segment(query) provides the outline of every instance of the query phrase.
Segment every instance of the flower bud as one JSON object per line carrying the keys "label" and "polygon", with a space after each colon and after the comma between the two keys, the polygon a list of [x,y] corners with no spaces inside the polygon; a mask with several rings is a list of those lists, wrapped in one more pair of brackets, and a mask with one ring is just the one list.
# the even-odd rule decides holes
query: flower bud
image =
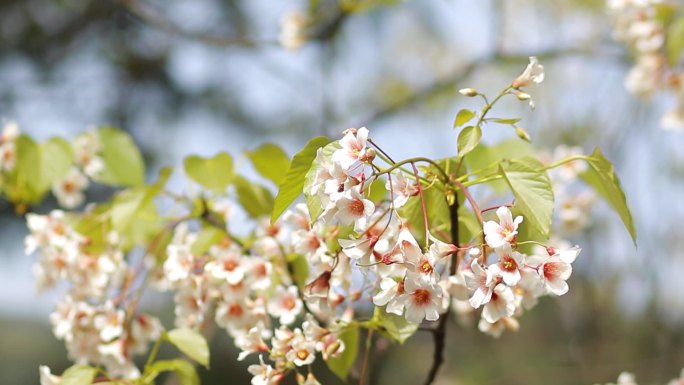
{"label": "flower bud", "polygon": [[519,138],[528,142],[531,142],[531,139],[528,133],[523,128],[519,127],[515,127],[515,129],[516,133]]}
{"label": "flower bud", "polygon": [[474,97],[478,95],[478,92],[473,88],[462,88],[464,89],[460,89],[458,92],[464,96],[469,97]]}
{"label": "flower bud", "polygon": [[365,153],[360,157],[360,161],[368,163],[372,162],[376,156],[376,152],[375,149],[371,148],[370,148],[365,151]]}
{"label": "flower bud", "polygon": [[521,91],[515,90],[514,94],[515,94],[517,98],[521,101],[526,101],[531,99],[531,95],[530,95],[527,93]]}
{"label": "flower bud", "polygon": [[474,248],[470,248],[468,252],[470,256],[474,258],[479,256],[481,253],[481,249],[477,247],[472,247]]}
{"label": "flower bud", "polygon": [[554,248],[550,246],[545,248],[547,249],[546,250],[549,256],[552,256],[556,254],[556,252]]}

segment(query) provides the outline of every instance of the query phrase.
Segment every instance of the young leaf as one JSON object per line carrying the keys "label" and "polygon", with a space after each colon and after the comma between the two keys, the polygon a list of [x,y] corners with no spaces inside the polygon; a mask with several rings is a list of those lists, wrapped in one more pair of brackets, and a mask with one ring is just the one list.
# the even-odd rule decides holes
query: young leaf
{"label": "young leaf", "polygon": [[169,331],[166,338],[182,352],[205,367],[209,368],[209,348],[206,340],[201,334],[193,330],[185,328],[180,328]]}
{"label": "young leaf", "polygon": [[339,378],[343,381],[346,381],[349,371],[353,366],[358,353],[359,337],[359,332],[358,328],[350,328],[341,333],[339,337],[343,342],[345,347],[344,351],[337,357],[331,357],[326,361],[325,361],[331,371]]}
{"label": "young leaf", "polygon": [[254,183],[241,176],[237,176],[233,182],[236,188],[239,202],[245,210],[251,217],[256,218],[268,215],[272,212],[274,203],[273,198],[269,190],[260,184]]}
{"label": "young leaf", "polygon": [[101,144],[101,152],[103,161],[105,166],[103,171],[94,177],[95,180],[103,184],[119,186],[136,186],[144,183],[145,169],[143,158],[138,148],[130,136],[124,131],[110,127],[103,127],[98,130],[98,134]]}
{"label": "young leaf", "polygon": [[636,231],[631,213],[628,206],[624,192],[621,187],[619,180],[610,161],[605,157],[597,147],[587,161],[590,166],[590,170],[580,175],[584,181],[595,188],[598,193],[602,195],[619,215],[636,246]]}
{"label": "young leaf", "polygon": [[64,372],[61,379],[59,383],[61,385],[90,385],[92,384],[97,372],[96,368],[86,365],[73,365]]}
{"label": "young leaf", "polygon": [[253,165],[259,174],[272,181],[277,185],[280,185],[289,168],[290,162],[288,155],[278,146],[274,144],[266,143],[252,151],[248,151],[247,154]]}
{"label": "young leaf", "polygon": [[74,154],[71,146],[66,140],[59,138],[53,138],[40,145],[40,164],[41,176],[40,176],[42,188],[46,190],[50,189],[53,183],[63,178],[69,171],[72,166],[74,159]]}
{"label": "young leaf", "polygon": [[196,239],[191,247],[191,251],[193,255],[202,255],[213,245],[217,243],[226,236],[226,232],[214,226],[205,226],[198,234]]}
{"label": "young leaf", "polygon": [[136,187],[121,192],[112,200],[111,218],[113,228],[123,234],[130,234],[130,228],[135,222],[140,220],[146,214],[156,213],[156,208],[152,201],[159,193],[163,188],[171,174],[171,168],[162,168],[158,181],[151,185]]}
{"label": "young leaf", "polygon": [[533,158],[527,157],[509,161],[499,166],[500,172],[508,184],[515,196],[516,201],[515,205],[519,208],[524,218],[523,226],[531,226],[538,230],[547,240],[550,233],[554,203],[554,197],[551,183],[545,171],[540,171],[544,168],[540,162]]}
{"label": "young leaf", "polygon": [[376,307],[373,315],[372,322],[378,326],[378,330],[392,339],[392,340],[402,344],[416,332],[420,325],[408,322],[405,317],[386,312],[384,307]]}
{"label": "young leaf", "polygon": [[271,216],[271,223],[274,223],[280,216],[302,192],[306,175],[309,170],[314,159],[315,159],[318,148],[322,147],[331,142],[331,139],[322,136],[311,139],[302,150],[295,154],[290,164],[287,172],[279,185],[278,192],[274,202],[274,207]]}
{"label": "young leaf", "polygon": [[173,360],[162,360],[154,362],[149,369],[149,373],[144,377],[145,383],[153,383],[152,381],[161,373],[167,371],[172,371],[176,373],[180,385],[200,385],[200,380],[196,372],[194,365],[187,361],[179,359]]}
{"label": "young leaf", "polygon": [[517,123],[522,120],[519,118],[493,118],[488,120],[495,123],[504,124],[510,124],[512,125]]}
{"label": "young leaf", "polygon": [[[523,142],[516,139],[509,139],[492,146],[487,146],[481,143],[465,157],[465,162],[470,170],[477,171],[478,176],[488,175],[498,171],[498,163],[507,158],[514,158],[524,156],[535,156],[535,152],[532,146],[527,142]],[[502,180],[496,180],[488,183],[488,186],[495,190],[498,194],[508,190],[506,182]]]}
{"label": "young leaf", "polygon": [[210,190],[217,192],[224,192],[233,179],[234,175],[233,166],[233,160],[229,153],[221,152],[210,158],[204,158],[194,155],[184,158],[184,169],[186,174],[193,180],[202,186]]}
{"label": "young leaf", "polygon": [[472,111],[467,109],[461,109],[457,114],[455,118],[454,124],[454,128],[458,127],[466,123],[472,119],[475,115],[475,112]]}
{"label": "young leaf", "polygon": [[304,256],[297,254],[292,254],[287,257],[287,261],[292,272],[292,277],[296,285],[302,290],[307,283],[309,272],[309,265],[307,260]]}
{"label": "young leaf", "polygon": [[458,138],[457,142],[458,154],[460,156],[464,156],[470,152],[480,143],[481,136],[482,134],[480,126],[467,126],[460,132]]}

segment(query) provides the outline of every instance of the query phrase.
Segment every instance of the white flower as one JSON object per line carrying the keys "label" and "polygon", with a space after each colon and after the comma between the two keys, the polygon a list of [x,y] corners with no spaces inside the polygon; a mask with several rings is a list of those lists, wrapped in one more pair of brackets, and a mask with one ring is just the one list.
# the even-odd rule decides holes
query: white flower
{"label": "white flower", "polygon": [[572,272],[572,268],[570,264],[562,260],[560,256],[555,255],[545,260],[538,268],[538,272],[543,279],[546,288],[549,292],[559,296],[567,293],[569,288],[566,281],[570,276]]}
{"label": "white flower", "polygon": [[344,170],[348,170],[354,163],[362,159],[365,153],[369,130],[367,128],[363,127],[357,130],[352,129],[348,130],[344,137],[338,141],[342,148],[335,151],[332,156],[332,161],[341,165]]}
{"label": "white flower", "polygon": [[6,122],[0,135],[0,144],[2,144],[10,142],[14,142],[19,136],[20,132],[19,127],[17,123],[12,121],[8,121],[10,122]]}
{"label": "white flower", "polygon": [[205,265],[205,270],[210,276],[219,281],[224,281],[232,285],[235,285],[241,282],[245,276],[245,267],[240,256],[232,251],[221,252],[218,259],[210,262]]}
{"label": "white flower", "polygon": [[315,345],[314,341],[306,339],[301,330],[297,329],[294,332],[294,336],[290,342],[291,349],[285,354],[288,361],[292,362],[297,366],[301,367],[313,363],[315,359]]}
{"label": "white flower", "polygon": [[483,227],[486,241],[489,246],[494,249],[499,248],[505,245],[511,246],[510,245],[516,238],[518,226],[523,220],[523,216],[518,216],[513,220],[511,212],[507,207],[502,206],[497,209],[496,213],[499,219],[499,223],[492,221],[485,222]]}
{"label": "white flower", "polygon": [[488,322],[493,323],[504,317],[509,317],[513,315],[515,311],[515,298],[512,289],[504,284],[497,284],[492,293],[490,301],[485,305],[481,316]]}
{"label": "white flower", "polygon": [[408,273],[404,283],[404,294],[400,295],[398,300],[403,303],[406,311],[405,314],[407,321],[414,323],[420,323],[425,319],[429,321],[434,321],[439,319],[439,310],[441,309],[443,293],[441,287],[420,275]]}
{"label": "white flower", "polygon": [[0,145],[0,171],[9,171],[13,170],[16,164],[16,156],[17,158],[15,143],[12,141],[6,142]]}
{"label": "white flower", "polygon": [[100,173],[105,167],[103,159],[97,155],[101,149],[100,140],[97,131],[93,131],[89,131],[79,136],[73,141],[72,146],[74,150],[76,161],[79,166],[87,176],[93,177]]}
{"label": "white flower", "polygon": [[72,208],[79,206],[84,202],[85,198],[83,191],[88,187],[89,183],[88,178],[77,169],[72,167],[66,176],[61,180],[55,182],[52,187],[52,191],[61,207]]}
{"label": "white flower", "polygon": [[520,281],[521,277],[520,271],[524,265],[524,255],[511,249],[509,245],[503,245],[497,252],[499,255],[499,260],[497,264],[489,267],[494,275],[499,275],[502,277],[505,284],[511,286],[515,286]]}
{"label": "white flower", "polygon": [[680,102],[677,105],[677,106],[667,111],[661,118],[660,123],[663,128],[669,130],[676,131],[680,131],[684,130],[684,103]]}
{"label": "white flower", "polygon": [[301,313],[303,306],[302,302],[299,297],[298,288],[295,286],[290,286],[286,288],[283,286],[278,286],[275,291],[268,304],[268,311],[273,317],[278,318],[280,323],[285,325],[289,325],[293,323],[298,315]]}
{"label": "white flower", "polygon": [[377,306],[383,306],[387,305],[386,312],[398,315],[402,315],[404,310],[404,304],[397,298],[404,293],[404,283],[403,278],[399,280],[389,277],[381,279],[380,286],[380,291],[373,298],[373,303]]}
{"label": "white flower", "polygon": [[630,71],[624,81],[625,88],[631,93],[643,98],[651,97],[658,89],[661,82],[661,75],[666,63],[661,55],[655,54],[647,54],[639,57],[635,66]]}
{"label": "white flower", "polygon": [[519,322],[515,318],[509,317],[504,317],[493,323],[489,322],[483,318],[481,318],[478,324],[478,329],[482,332],[495,338],[499,338],[504,330],[517,331],[519,328]]}
{"label": "white flower", "polygon": [[492,290],[496,282],[491,272],[491,271],[480,266],[477,260],[473,260],[471,264],[470,270],[464,271],[465,282],[467,286],[473,293],[469,301],[472,307],[477,309],[482,305],[490,301],[492,294]]}
{"label": "white flower", "polygon": [[341,224],[346,225],[356,222],[362,227],[365,226],[366,218],[374,213],[375,209],[373,202],[365,198],[360,192],[360,186],[357,186],[346,191],[344,195],[337,201],[336,206],[339,211],[336,217]]}
{"label": "white flower", "polygon": [[268,347],[265,343],[262,338],[262,331],[259,326],[251,328],[247,333],[242,334],[238,334],[235,340],[235,345],[242,350],[238,356],[238,361],[242,361],[250,354],[260,352],[268,352]]}
{"label": "white flower", "polygon": [[532,84],[537,84],[541,83],[544,79],[544,67],[538,63],[537,58],[533,56],[529,57],[530,62],[522,74],[515,79],[512,83],[512,85],[515,89],[519,88],[528,86]]}
{"label": "white flower", "polygon": [[252,385],[272,385],[277,384],[280,380],[281,376],[275,371],[271,365],[266,365],[263,360],[263,358],[260,354],[259,359],[260,363],[258,364],[250,365],[248,368],[249,373],[253,375],[251,382]]}
{"label": "white flower", "polygon": [[393,204],[395,209],[402,207],[407,202],[410,197],[415,195],[418,193],[418,189],[415,183],[410,183],[403,173],[400,172],[395,175],[389,174],[389,178],[385,185],[386,189],[393,195]]}
{"label": "white flower", "polygon": [[59,385],[61,381],[61,377],[56,376],[51,374],[51,369],[47,366],[41,365],[39,367],[40,381],[40,385]]}

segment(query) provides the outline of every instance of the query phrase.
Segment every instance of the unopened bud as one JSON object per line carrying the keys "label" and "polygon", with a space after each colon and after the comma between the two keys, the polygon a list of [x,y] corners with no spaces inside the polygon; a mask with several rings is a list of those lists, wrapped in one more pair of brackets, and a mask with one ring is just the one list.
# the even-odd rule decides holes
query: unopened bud
{"label": "unopened bud", "polygon": [[481,253],[481,249],[477,247],[472,247],[474,248],[470,248],[468,252],[471,257],[478,257]]}
{"label": "unopened bud", "polygon": [[531,95],[527,93],[520,91],[515,91],[515,94],[518,99],[522,101],[526,101],[531,99]]}
{"label": "unopened bud", "polygon": [[531,142],[531,138],[529,135],[526,131],[526,130],[520,127],[515,127],[515,129],[516,133],[519,138],[528,142]]}
{"label": "unopened bud", "polygon": [[546,250],[549,256],[552,256],[556,254],[556,252],[554,248],[549,246],[550,247],[546,247]]}
{"label": "unopened bud", "polygon": [[327,356],[335,356],[338,352],[342,346],[340,341],[338,340],[337,340],[325,348],[325,352]]}
{"label": "unopened bud", "polygon": [[296,380],[298,385],[302,385],[305,384],[306,379],[303,374],[302,374],[298,372],[296,374]]}
{"label": "unopened bud", "polygon": [[464,89],[460,89],[458,92],[464,96],[469,97],[474,97],[478,95],[478,92],[473,88],[462,88]]}
{"label": "unopened bud", "polygon": [[362,162],[366,162],[369,163],[373,161],[376,156],[376,153],[375,149],[371,148],[368,148],[360,159]]}
{"label": "unopened bud", "polygon": [[343,135],[350,133],[356,136],[357,128],[351,128],[347,128],[347,129],[343,131]]}

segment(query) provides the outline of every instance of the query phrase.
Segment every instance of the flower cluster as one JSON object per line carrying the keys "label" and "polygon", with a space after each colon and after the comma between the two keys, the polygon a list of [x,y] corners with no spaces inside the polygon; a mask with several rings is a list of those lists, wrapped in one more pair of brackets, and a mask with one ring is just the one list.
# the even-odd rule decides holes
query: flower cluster
{"label": "flower cluster", "polygon": [[608,0],[607,4],[614,21],[614,37],[628,46],[636,56],[636,63],[632,68],[625,80],[625,86],[630,93],[643,98],[650,98],[660,90],[665,89],[676,95],[677,101],[676,106],[665,113],[661,119],[661,124],[664,128],[679,130],[684,129],[684,72],[679,68],[673,67],[668,57],[664,46],[666,41],[666,25],[659,15],[659,8],[668,5],[669,1],[659,0]]}
{"label": "flower cluster", "polygon": [[[516,317],[535,306],[540,296],[549,294],[559,296],[568,292],[567,280],[572,272],[571,264],[579,254],[580,248],[576,246],[566,250],[557,250],[550,247],[535,255],[526,255],[515,250],[519,225],[523,219],[520,215],[514,219],[510,210],[503,205],[496,210],[499,221],[487,221],[484,225],[484,232],[486,243],[484,250],[490,249],[495,252],[486,257],[486,253],[479,249],[471,249],[470,255],[472,259],[459,266],[457,274],[451,277],[451,291],[454,296],[454,307],[457,312],[465,313],[483,307],[479,324],[480,331],[498,337],[505,329],[517,331],[518,323]],[[466,300],[472,308],[463,305]],[[488,259],[493,261],[487,265]]]}
{"label": "flower cluster", "polygon": [[162,330],[160,322],[154,317],[144,314],[132,315],[125,310],[118,298],[109,299],[110,292],[120,290],[127,268],[117,235],[113,233],[107,237],[108,245],[102,250],[95,252],[88,249],[88,239],[73,228],[67,215],[56,209],[47,215],[27,214],[27,220],[30,234],[26,239],[26,251],[28,255],[39,249],[39,259],[33,268],[39,290],[51,288],[61,282],[67,282],[70,287],[50,317],[54,335],[65,342],[69,357],[76,362],[84,364],[89,362],[103,365],[111,375],[129,378],[138,376],[139,372],[132,361],[132,355],[145,353],[149,342],[158,339]]}

